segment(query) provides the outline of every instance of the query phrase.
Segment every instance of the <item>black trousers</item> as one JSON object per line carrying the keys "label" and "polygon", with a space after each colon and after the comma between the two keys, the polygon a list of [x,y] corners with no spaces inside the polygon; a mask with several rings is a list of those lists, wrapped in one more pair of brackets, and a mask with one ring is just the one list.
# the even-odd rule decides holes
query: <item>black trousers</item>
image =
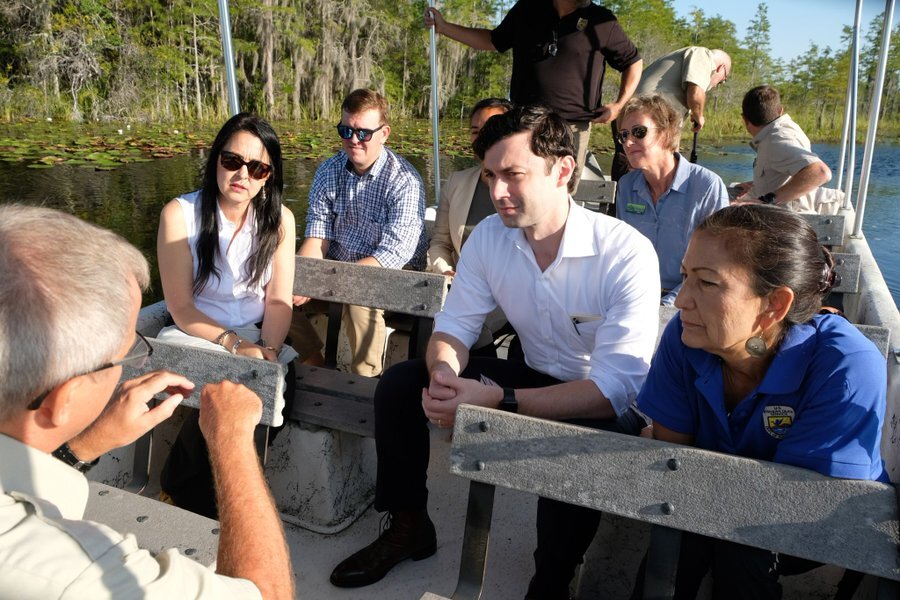
{"label": "black trousers", "polygon": [[[212,469],[209,461],[208,448],[199,425],[199,410],[193,410],[187,417],[169,453],[160,475],[161,488],[169,495],[177,506],[212,519],[218,519],[217,507]],[[293,361],[288,366],[285,378],[285,402],[284,415],[291,415],[296,385],[296,374]],[[276,436],[284,426],[269,429],[269,445],[273,442]]]}
{"label": "black trousers", "polygon": [[[713,599],[718,600],[781,600],[782,588],[779,577],[800,574],[822,565],[817,562],[691,533],[683,531],[679,557],[674,600],[692,600],[696,597],[701,584],[707,573],[711,572],[713,585]],[[640,568],[632,599],[640,599],[643,595],[646,556]]]}
{"label": "black trousers", "polygon": [[[427,484],[427,470],[429,459],[429,431],[421,403],[422,389],[428,387],[429,379],[425,361],[418,359],[397,364],[383,374],[375,392],[375,430],[378,465],[375,506],[378,511],[418,510],[426,508],[428,495]],[[529,597],[545,599],[568,598],[568,585],[599,525],[600,512],[540,497],[537,512],[538,546],[534,554],[536,573],[529,589]],[[471,357],[461,376],[475,380],[484,375],[504,387],[535,388],[558,384],[560,380],[531,369],[524,362],[475,357]],[[640,418],[629,410],[622,418],[609,420],[587,419],[567,421],[576,424],[636,435],[644,424]]]}
{"label": "black trousers", "polygon": [[[616,182],[620,180],[622,176],[629,172],[631,169],[626,156],[624,148],[618,138],[618,134],[619,130],[617,121],[611,122],[611,130],[613,138],[614,148],[613,158],[611,168],[611,179]],[[611,216],[615,216],[615,211],[613,211]]]}

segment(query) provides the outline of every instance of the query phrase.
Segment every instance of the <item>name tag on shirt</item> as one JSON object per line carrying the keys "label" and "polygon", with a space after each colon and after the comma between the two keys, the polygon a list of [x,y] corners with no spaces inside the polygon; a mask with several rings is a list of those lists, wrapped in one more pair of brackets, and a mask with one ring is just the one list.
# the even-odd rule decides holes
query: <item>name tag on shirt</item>
{"label": "name tag on shirt", "polygon": [[637,214],[644,214],[646,210],[646,204],[630,203],[626,203],[626,212]]}

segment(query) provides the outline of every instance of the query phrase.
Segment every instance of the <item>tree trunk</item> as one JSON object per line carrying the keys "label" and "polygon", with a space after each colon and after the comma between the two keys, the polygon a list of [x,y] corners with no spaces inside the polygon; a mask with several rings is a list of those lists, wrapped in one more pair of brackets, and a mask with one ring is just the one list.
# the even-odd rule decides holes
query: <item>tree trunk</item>
{"label": "tree trunk", "polygon": [[192,1],[191,3],[192,21],[192,46],[194,62],[194,77],[196,116],[197,120],[203,121],[203,109],[200,78],[200,68],[197,35],[197,20]]}
{"label": "tree trunk", "polygon": [[264,94],[267,112],[270,117],[275,115],[274,82],[274,66],[275,30],[273,22],[273,0],[264,0],[258,31],[260,36]]}

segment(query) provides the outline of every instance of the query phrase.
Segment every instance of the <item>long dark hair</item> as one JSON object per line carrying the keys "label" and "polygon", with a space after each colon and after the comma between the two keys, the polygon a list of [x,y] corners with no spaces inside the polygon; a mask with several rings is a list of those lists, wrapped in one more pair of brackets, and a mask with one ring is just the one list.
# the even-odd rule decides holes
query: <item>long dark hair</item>
{"label": "long dark hair", "polygon": [[754,204],[728,206],[707,217],[696,229],[723,239],[733,260],[749,269],[753,289],[757,295],[763,296],[784,285],[794,291],[794,301],[785,318],[786,325],[809,322],[821,307],[823,301],[837,281],[832,255],[820,243],[813,228],[800,216],[783,208]]}
{"label": "long dark hair", "polygon": [[[217,168],[220,153],[228,141],[238,132],[245,131],[257,137],[265,147],[273,170],[258,194],[252,200],[255,215],[256,233],[254,239],[254,250],[243,266],[243,275],[251,287],[259,282],[272,258],[281,239],[280,233],[283,179],[281,146],[276,133],[269,123],[255,114],[239,113],[228,120],[219,131],[213,143],[203,170],[200,194],[201,219],[196,248],[198,260],[198,271],[193,286],[193,294],[198,294],[205,288],[211,275],[220,278],[220,273],[215,264],[219,251],[218,195]],[[293,235],[292,231],[284,235]]]}

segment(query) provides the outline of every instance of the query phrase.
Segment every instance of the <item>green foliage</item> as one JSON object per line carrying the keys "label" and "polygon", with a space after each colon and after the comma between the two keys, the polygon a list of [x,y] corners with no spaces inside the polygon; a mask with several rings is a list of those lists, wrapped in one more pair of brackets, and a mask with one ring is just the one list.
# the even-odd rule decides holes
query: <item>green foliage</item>
{"label": "green foliage", "polygon": [[[0,119],[137,120],[151,122],[221,122],[228,114],[216,0],[4,0],[0,12]],[[381,90],[391,101],[394,120],[430,116],[430,42],[422,21],[427,0],[234,0],[230,7],[236,73],[242,108],[255,110],[271,118],[295,121],[313,119],[335,120],[341,98],[352,88],[367,86]],[[767,4],[760,3],[752,20],[742,24],[696,9],[685,18],[678,18],[670,0],[609,0],[603,4],[613,10],[648,62],[674,49],[692,44],[725,49],[735,62],[728,82],[710,94],[706,136],[710,139],[745,138],[739,107],[743,93],[752,86],[770,82],[780,88],[787,110],[817,139],[839,137],[850,52],[811,44],[807,52],[786,64],[773,60]],[[478,52],[441,36],[437,39],[441,115],[459,120],[480,97],[507,95],[512,53]],[[450,22],[490,29],[496,25],[515,0],[441,0],[440,9]],[[882,106],[882,134],[900,131],[900,45],[892,43]],[[874,79],[882,19],[877,19],[863,37],[859,115],[866,117]],[[611,71],[604,81],[604,99],[616,96],[618,75]]]}

